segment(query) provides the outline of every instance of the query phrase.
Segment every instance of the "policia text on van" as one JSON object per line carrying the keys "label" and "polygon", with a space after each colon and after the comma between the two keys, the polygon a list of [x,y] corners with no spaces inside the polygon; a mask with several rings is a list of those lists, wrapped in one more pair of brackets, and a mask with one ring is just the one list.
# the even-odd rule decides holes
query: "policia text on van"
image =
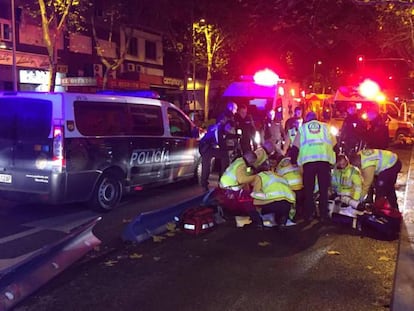
{"label": "policia text on van", "polygon": [[20,199],[26,195],[35,196],[52,203],[87,202],[94,207],[105,210],[110,210],[118,204],[124,192],[128,192],[143,186],[168,183],[183,179],[196,177],[197,168],[200,163],[198,148],[198,130],[185,114],[172,104],[152,98],[111,94],[39,93],[21,93],[0,93],[0,196],[9,199]]}

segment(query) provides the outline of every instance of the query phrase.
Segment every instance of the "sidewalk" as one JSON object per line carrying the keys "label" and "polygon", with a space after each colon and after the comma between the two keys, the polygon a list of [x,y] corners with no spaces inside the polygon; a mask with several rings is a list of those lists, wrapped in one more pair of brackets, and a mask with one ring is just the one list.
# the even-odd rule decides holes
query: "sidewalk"
{"label": "sidewalk", "polygon": [[396,311],[414,310],[414,156],[412,152],[407,177],[406,188],[405,192],[404,205],[402,209],[403,217],[403,222],[400,236],[399,247],[394,284],[394,292],[391,305],[391,310]]}

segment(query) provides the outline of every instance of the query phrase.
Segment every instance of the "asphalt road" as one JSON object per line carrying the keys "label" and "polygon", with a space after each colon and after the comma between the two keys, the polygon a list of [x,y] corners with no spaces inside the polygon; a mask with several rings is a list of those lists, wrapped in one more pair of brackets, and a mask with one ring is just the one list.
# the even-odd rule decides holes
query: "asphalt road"
{"label": "asphalt road", "polygon": [[[382,241],[360,236],[350,228],[337,226],[323,227],[318,224],[310,227],[292,227],[287,232],[246,230],[237,228],[232,220],[219,225],[210,233],[196,237],[174,230],[137,245],[118,241],[108,250],[97,249],[81,261],[64,272],[18,306],[14,310],[186,310],[365,310],[388,310],[391,302],[398,241]],[[399,203],[403,204],[408,165],[412,150],[397,149],[404,165],[397,184]]]}

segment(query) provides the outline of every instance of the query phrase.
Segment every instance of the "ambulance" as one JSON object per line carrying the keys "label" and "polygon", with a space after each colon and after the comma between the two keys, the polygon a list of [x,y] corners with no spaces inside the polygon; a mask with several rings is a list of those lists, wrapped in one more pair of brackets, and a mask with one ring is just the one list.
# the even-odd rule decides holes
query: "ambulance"
{"label": "ambulance", "polygon": [[393,142],[412,143],[412,138],[414,135],[414,130],[413,123],[408,120],[407,115],[407,108],[405,102],[399,107],[393,102],[387,99],[376,84],[370,80],[366,80],[358,86],[342,86],[337,89],[333,102],[329,112],[324,114],[327,120],[333,129],[339,131],[342,126],[343,121],[346,116],[348,107],[352,104],[356,105],[357,109],[362,117],[366,119],[366,114],[371,110],[376,110],[381,114],[385,115],[389,133],[389,139]]}

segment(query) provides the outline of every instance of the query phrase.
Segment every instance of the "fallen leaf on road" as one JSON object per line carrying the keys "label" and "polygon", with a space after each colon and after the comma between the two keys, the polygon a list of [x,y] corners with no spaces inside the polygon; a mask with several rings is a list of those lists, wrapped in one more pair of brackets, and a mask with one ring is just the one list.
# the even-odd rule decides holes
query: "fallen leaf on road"
{"label": "fallen leaf on road", "polygon": [[175,232],[170,232],[172,231],[168,232],[167,231],[166,236],[172,237],[175,236]]}
{"label": "fallen leaf on road", "polygon": [[340,255],[340,252],[338,251],[333,250],[329,250],[328,252],[327,250],[327,254],[332,255]]}
{"label": "fallen leaf on road", "polygon": [[131,221],[131,219],[123,219],[122,222],[125,223],[130,223]]}
{"label": "fallen leaf on road", "polygon": [[387,250],[385,249],[379,249],[375,251],[378,253],[387,253]]}
{"label": "fallen leaf on road", "polygon": [[266,241],[261,241],[263,242],[259,242],[258,245],[262,247],[264,247],[270,245],[270,243]]}
{"label": "fallen leaf on road", "polygon": [[371,270],[375,267],[372,266],[367,266],[367,269]]}
{"label": "fallen leaf on road", "polygon": [[134,253],[130,255],[129,258],[132,259],[139,259],[143,257],[143,254]]}
{"label": "fallen leaf on road", "polygon": [[119,262],[116,260],[109,260],[103,263],[105,264],[105,265],[109,267],[113,266],[117,263]]}
{"label": "fallen leaf on road", "polygon": [[160,257],[154,257],[152,258],[156,261],[158,261],[162,258]]}
{"label": "fallen leaf on road", "polygon": [[162,236],[158,236],[154,235],[153,237],[152,235],[153,242],[160,242],[165,239],[166,239],[166,238]]}
{"label": "fallen leaf on road", "polygon": [[389,257],[385,256],[380,256],[378,260],[379,261],[390,261],[391,259]]}
{"label": "fallen leaf on road", "polygon": [[172,222],[170,222],[166,224],[166,229],[169,231],[176,231],[177,229],[176,223]]}

